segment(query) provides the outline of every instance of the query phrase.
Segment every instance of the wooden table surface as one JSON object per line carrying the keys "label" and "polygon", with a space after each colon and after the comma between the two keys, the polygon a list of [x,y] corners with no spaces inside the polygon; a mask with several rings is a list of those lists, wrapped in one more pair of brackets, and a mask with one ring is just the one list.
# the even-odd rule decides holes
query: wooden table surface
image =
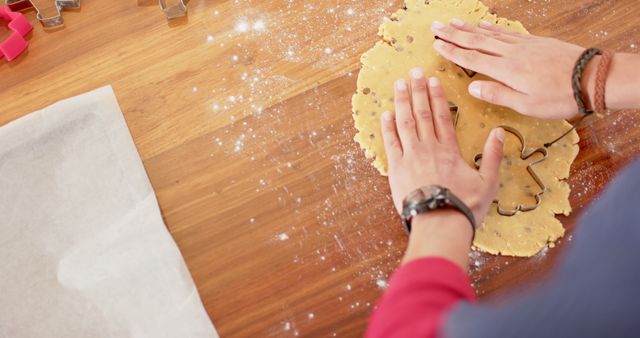
{"label": "wooden table surface", "polygon": [[[360,336],[373,307],[402,254],[406,240],[391,204],[387,182],[370,166],[354,141],[350,104],[359,68],[359,56],[375,42],[379,22],[402,5],[400,1],[266,1],[258,0],[190,1],[188,18],[168,23],[156,6],[138,6],[136,1],[83,0],[81,10],[64,12],[67,28],[45,33],[29,11],[25,14],[36,27],[30,38],[29,52],[10,64],[0,59],[0,126],[61,99],[111,83],[156,192],[167,225],[183,253],[210,316],[223,337]],[[472,254],[472,279],[480,296],[498,295],[513,287],[539,282],[569,243],[576,218],[619,169],[640,151],[636,114],[630,111],[605,117],[580,130],[582,151],[571,169],[572,203],[577,212],[563,220],[570,231],[558,247],[528,260]],[[640,2],[633,0],[589,1],[493,0],[486,2],[500,15],[522,21],[533,33],[558,37],[586,46],[601,46],[635,53],[640,43]]]}

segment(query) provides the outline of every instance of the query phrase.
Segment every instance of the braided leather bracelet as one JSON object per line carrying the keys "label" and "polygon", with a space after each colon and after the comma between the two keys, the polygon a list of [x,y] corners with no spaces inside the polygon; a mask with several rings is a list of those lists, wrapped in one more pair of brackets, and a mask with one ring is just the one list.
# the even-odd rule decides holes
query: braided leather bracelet
{"label": "braided leather bracelet", "polygon": [[611,50],[605,50],[602,55],[597,71],[595,87],[594,104],[594,108],[595,112],[600,113],[604,113],[607,111],[606,102],[606,82],[608,75],[609,70],[613,57],[616,54]]}
{"label": "braided leather bracelet", "polygon": [[579,58],[574,67],[572,78],[572,84],[574,97],[578,106],[579,112],[585,115],[593,114],[593,110],[588,110],[585,105],[583,97],[582,86],[582,79],[584,71],[589,62],[597,55],[601,55],[602,51],[596,48],[589,48],[584,51]]}
{"label": "braided leather bracelet", "polygon": [[[594,112],[603,113],[607,111],[605,99],[606,97],[606,82],[610,66],[614,55],[613,51],[608,50],[603,53],[600,49],[591,48],[584,51],[579,58],[574,67],[572,77],[572,84],[574,97],[578,106],[578,109],[583,115],[570,129],[557,138],[550,142],[545,143],[544,146],[548,148],[565,137],[582,124],[585,119]],[[582,88],[582,77],[585,69],[588,64],[596,55],[603,55],[597,69],[593,109],[591,110],[587,109],[584,102]]]}

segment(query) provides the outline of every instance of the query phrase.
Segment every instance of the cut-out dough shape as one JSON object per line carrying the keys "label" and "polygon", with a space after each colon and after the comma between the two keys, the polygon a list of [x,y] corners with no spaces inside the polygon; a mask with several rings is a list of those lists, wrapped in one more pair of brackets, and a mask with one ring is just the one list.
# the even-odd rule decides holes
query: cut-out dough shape
{"label": "cut-out dough shape", "polygon": [[[387,161],[380,130],[380,114],[385,111],[393,111],[393,82],[401,77],[407,79],[411,68],[422,67],[428,76],[437,76],[441,81],[451,103],[459,108],[456,131],[463,156],[470,166],[474,167],[474,156],[482,152],[482,148],[491,129],[503,125],[515,128],[527,139],[527,146],[535,150],[564,132],[571,126],[565,121],[546,121],[523,116],[509,109],[492,105],[469,96],[467,89],[472,80],[489,80],[486,76],[477,73],[472,79],[463,69],[439,56],[433,48],[434,37],[430,29],[431,23],[436,20],[447,22],[453,18],[459,18],[473,24],[485,20],[527,35],[526,29],[518,22],[500,18],[490,12],[486,6],[477,0],[406,0],[406,9],[400,9],[381,25],[379,32],[381,40],[361,57],[362,66],[358,79],[357,91],[352,100],[355,126],[358,131],[355,138],[381,174],[386,175]],[[538,208],[527,212],[519,212],[510,217],[501,215],[493,207],[477,231],[474,246],[489,253],[517,256],[532,256],[564,235],[562,224],[555,218],[556,214],[568,214],[572,211],[568,200],[570,188],[565,181],[569,174],[570,165],[578,153],[578,137],[575,131],[547,149],[548,159],[535,165],[536,173],[547,189]],[[501,183],[497,198],[504,204],[504,208],[514,208],[519,204],[527,204],[538,187],[523,165],[527,162],[521,160],[522,147],[515,142],[506,142],[500,177]]]}
{"label": "cut-out dough shape", "polygon": [[[496,199],[494,202],[497,206],[497,213],[503,216],[513,216],[520,212],[526,212],[534,210],[539,207],[542,202],[542,195],[548,190],[533,168],[533,166],[547,159],[548,155],[547,149],[543,147],[535,149],[531,151],[527,151],[526,140],[522,134],[514,128],[507,126],[499,126],[504,130],[516,136],[521,144],[520,159],[527,160],[537,154],[543,155],[540,159],[534,161],[527,165],[526,169],[528,173],[534,180],[541,190],[533,195],[534,196],[536,203],[531,205],[518,204],[513,208],[504,208],[501,201]],[[482,153],[475,155],[474,162],[475,166],[478,170],[480,167],[480,162],[482,158]]]}

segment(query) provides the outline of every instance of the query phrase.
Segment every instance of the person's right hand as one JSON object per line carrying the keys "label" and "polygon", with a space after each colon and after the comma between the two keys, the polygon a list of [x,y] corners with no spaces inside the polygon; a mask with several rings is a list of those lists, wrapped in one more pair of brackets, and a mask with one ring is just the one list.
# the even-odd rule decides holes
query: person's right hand
{"label": "person's right hand", "polygon": [[[469,92],[472,96],[495,104],[509,107],[525,115],[541,118],[556,119],[562,118],[569,119],[577,116],[579,112],[573,94],[571,81],[574,65],[585,48],[552,38],[540,37],[511,32],[499,26],[486,22],[481,22],[479,26],[468,24],[454,18],[448,26],[435,20],[432,25],[432,30],[437,36],[434,47],[442,56],[462,67],[487,75],[498,81],[473,81],[469,87]],[[583,77],[583,87],[587,94],[593,86],[596,61],[591,61]],[[589,95],[584,95],[587,107],[591,107]]]}

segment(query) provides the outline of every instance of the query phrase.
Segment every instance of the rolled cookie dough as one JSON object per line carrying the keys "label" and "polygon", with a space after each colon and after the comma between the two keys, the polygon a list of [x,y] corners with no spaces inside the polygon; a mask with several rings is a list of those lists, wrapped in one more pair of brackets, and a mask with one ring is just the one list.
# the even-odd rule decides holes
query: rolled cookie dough
{"label": "rolled cookie dough", "polygon": [[[405,78],[412,67],[422,67],[428,75],[434,75],[440,78],[450,101],[458,105],[460,115],[456,129],[463,156],[472,166],[474,156],[482,151],[483,145],[491,129],[501,125],[508,125],[520,131],[525,137],[528,150],[537,148],[566,131],[571,126],[565,121],[547,121],[522,116],[509,109],[489,104],[471,97],[466,90],[472,80],[461,68],[439,56],[432,47],[434,37],[429,27],[434,20],[446,22],[455,17],[473,24],[478,23],[481,19],[496,23],[514,31],[528,33],[520,22],[497,17],[483,4],[476,0],[406,0],[406,9],[400,9],[380,26],[379,34],[382,39],[361,57],[362,66],[357,83],[357,92],[352,98],[353,116],[358,131],[355,138],[381,174],[386,176],[387,162],[380,131],[380,114],[385,111],[393,111],[393,82],[400,78]],[[569,215],[572,209],[568,200],[570,188],[564,180],[568,177],[570,166],[579,151],[578,134],[574,132],[548,149],[548,158],[533,167],[548,189],[542,196],[542,203],[537,209],[508,217],[499,215],[495,203],[484,222],[477,231],[474,247],[489,253],[514,256],[532,256],[564,235],[564,227],[555,217],[556,213]],[[525,161],[520,159],[522,145],[517,138],[508,132],[505,143],[505,155],[501,169],[501,187],[497,195],[503,208],[520,204],[530,205],[535,203],[534,195],[541,190],[526,170],[526,166],[537,159],[538,154]],[[487,79],[478,73],[473,79]]]}

